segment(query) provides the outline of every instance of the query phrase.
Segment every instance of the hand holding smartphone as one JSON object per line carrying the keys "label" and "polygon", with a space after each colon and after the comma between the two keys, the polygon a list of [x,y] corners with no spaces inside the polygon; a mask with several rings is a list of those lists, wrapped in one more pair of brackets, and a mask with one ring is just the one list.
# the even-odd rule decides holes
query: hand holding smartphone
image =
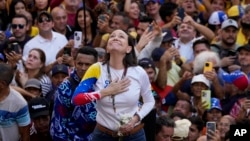
{"label": "hand holding smartphone", "polygon": [[205,106],[206,105],[205,109],[207,110],[211,108],[211,91],[209,90],[202,90],[201,93],[201,98],[202,104],[203,102]]}
{"label": "hand holding smartphone", "polygon": [[69,56],[71,56],[71,48],[65,47],[64,48],[63,54]]}
{"label": "hand holding smartphone", "polygon": [[152,32],[153,30],[153,24],[150,24],[148,28],[150,29],[147,31]]}
{"label": "hand holding smartphone", "polygon": [[211,136],[214,136],[210,134],[212,133],[211,132],[215,133],[216,129],[216,122],[207,122],[206,125],[206,129],[207,141],[211,140]]}
{"label": "hand holding smartphone", "polygon": [[6,52],[9,53],[13,51],[17,53],[18,55],[20,53],[19,46],[20,45],[16,42],[8,44],[7,49],[6,47]]}
{"label": "hand holding smartphone", "polygon": [[99,18],[101,21],[105,21],[106,18],[105,15],[101,14],[99,17]]}

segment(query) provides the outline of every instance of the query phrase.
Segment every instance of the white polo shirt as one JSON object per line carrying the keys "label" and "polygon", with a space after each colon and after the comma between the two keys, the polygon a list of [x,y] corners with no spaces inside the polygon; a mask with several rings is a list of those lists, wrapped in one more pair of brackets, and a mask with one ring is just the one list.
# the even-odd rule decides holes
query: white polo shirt
{"label": "white polo shirt", "polygon": [[201,37],[197,37],[199,38],[195,38],[190,41],[189,42],[185,44],[181,42],[179,38],[178,39],[174,41],[174,45],[178,50],[180,54],[181,57],[184,58],[185,61],[188,62],[192,61],[194,58],[193,47],[193,43],[197,40],[203,38]]}
{"label": "white polo shirt", "polygon": [[52,40],[50,40],[46,39],[39,35],[39,34],[26,43],[24,47],[23,54],[23,59],[25,62],[28,57],[29,51],[34,48],[38,48],[44,51],[46,56],[46,66],[56,61],[56,56],[59,51],[68,43],[68,41],[64,35],[52,31]]}

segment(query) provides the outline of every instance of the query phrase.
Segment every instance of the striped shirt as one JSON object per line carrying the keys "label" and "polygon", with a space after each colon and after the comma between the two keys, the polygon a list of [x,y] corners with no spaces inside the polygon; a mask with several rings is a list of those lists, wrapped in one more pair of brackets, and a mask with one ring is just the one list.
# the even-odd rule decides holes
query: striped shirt
{"label": "striped shirt", "polygon": [[18,127],[26,126],[30,124],[30,116],[29,114],[27,102],[25,100],[18,92],[12,89],[10,89],[10,93],[9,94],[4,100],[0,102],[0,140],[3,141],[18,141],[20,136],[19,133]]}

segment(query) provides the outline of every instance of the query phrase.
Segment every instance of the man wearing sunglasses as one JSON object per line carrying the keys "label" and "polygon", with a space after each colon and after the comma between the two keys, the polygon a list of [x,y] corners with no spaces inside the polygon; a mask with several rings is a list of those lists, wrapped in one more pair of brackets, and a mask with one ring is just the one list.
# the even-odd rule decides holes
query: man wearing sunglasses
{"label": "man wearing sunglasses", "polygon": [[52,18],[52,17],[49,12],[43,11],[42,11],[37,18],[37,26],[39,30],[39,34],[31,39],[30,41],[25,44],[23,52],[23,60],[27,60],[26,59],[30,50],[34,48],[38,48],[42,49],[45,53],[46,57],[46,71],[49,72],[52,68],[53,65],[57,63],[56,56],[59,51],[68,43],[68,41],[65,36],[59,33],[52,31],[52,29],[54,25]]}
{"label": "man wearing sunglasses", "polygon": [[23,49],[24,45],[32,38],[26,33],[28,29],[27,26],[28,21],[26,17],[23,15],[15,15],[12,20],[10,25],[11,25],[12,36],[11,34],[10,38],[6,38],[4,42],[0,46],[1,50],[0,52],[3,53],[3,49],[4,49],[8,46],[9,40],[10,42],[14,42],[14,41],[18,43],[20,48]]}
{"label": "man wearing sunglasses", "polygon": [[11,25],[12,35],[19,44],[22,49],[23,49],[24,45],[32,38],[27,34],[28,27],[27,25],[28,23],[28,19],[23,15],[17,15],[13,17]]}

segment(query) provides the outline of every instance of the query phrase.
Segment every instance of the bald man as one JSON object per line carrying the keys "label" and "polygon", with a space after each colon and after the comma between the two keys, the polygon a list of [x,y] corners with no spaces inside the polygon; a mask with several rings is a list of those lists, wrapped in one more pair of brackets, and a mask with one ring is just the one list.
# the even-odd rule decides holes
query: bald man
{"label": "bald man", "polygon": [[73,34],[74,30],[73,32],[72,26],[71,28],[67,23],[68,18],[65,9],[64,9],[60,7],[56,7],[52,9],[51,13],[54,23],[54,25],[53,30],[64,35],[65,35],[65,36],[69,41],[69,39]]}
{"label": "bald man", "polygon": [[36,26],[32,26],[34,25],[32,24],[36,22],[34,21],[30,12],[24,10],[24,12],[23,10],[20,14],[24,15],[28,20],[28,25],[27,23],[28,28],[27,33],[30,37],[34,37],[34,36],[38,35],[39,31],[39,30]]}

